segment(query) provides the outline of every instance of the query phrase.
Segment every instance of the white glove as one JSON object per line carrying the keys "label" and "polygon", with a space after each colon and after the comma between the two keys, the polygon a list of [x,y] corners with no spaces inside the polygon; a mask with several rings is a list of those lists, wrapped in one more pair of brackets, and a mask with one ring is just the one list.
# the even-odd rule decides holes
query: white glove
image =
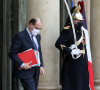
{"label": "white glove", "polygon": [[73,55],[79,55],[80,54],[80,50],[78,49],[73,49],[71,53]]}

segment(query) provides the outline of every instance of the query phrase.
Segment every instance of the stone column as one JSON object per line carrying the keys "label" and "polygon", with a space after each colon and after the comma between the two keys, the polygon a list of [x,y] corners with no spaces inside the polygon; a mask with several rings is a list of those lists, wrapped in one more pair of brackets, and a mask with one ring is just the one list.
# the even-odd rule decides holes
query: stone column
{"label": "stone column", "polygon": [[91,26],[91,33],[90,31],[91,37],[91,43],[92,53],[93,61],[94,75],[95,89],[96,90],[100,90],[100,70],[99,72],[100,68],[100,0],[92,0],[91,3],[91,24],[90,22]]}
{"label": "stone column", "polygon": [[45,74],[42,76],[40,76],[39,85],[38,90],[58,90],[60,89],[59,80],[60,76],[59,78],[59,53],[57,49],[55,47],[55,42],[57,39],[59,35],[60,31],[60,5],[59,7],[60,1],[58,0],[27,0],[28,6],[27,15],[28,13],[27,18],[27,23],[31,18],[36,17],[38,17],[42,19],[43,27],[41,31],[40,30],[41,37],[41,41],[42,51],[44,63]]}

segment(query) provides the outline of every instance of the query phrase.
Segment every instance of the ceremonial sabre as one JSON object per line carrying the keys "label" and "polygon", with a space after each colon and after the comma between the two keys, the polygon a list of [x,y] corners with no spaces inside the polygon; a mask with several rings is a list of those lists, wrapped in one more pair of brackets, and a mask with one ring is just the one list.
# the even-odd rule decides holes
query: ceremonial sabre
{"label": "ceremonial sabre", "polygon": [[[76,41],[77,43],[76,36],[74,25],[73,20],[71,15],[70,10],[66,1],[67,0],[64,0],[64,1],[66,5],[66,7],[68,11],[69,16],[71,21],[73,33],[74,37],[75,45],[75,49],[79,49],[77,48],[77,44]],[[71,56],[75,59],[76,59],[80,57],[81,55],[80,53],[77,57]]]}

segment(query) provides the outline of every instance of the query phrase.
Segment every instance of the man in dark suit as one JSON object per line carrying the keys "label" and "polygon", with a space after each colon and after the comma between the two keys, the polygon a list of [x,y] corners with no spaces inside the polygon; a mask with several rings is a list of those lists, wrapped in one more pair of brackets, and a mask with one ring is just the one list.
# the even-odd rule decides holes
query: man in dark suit
{"label": "man in dark suit", "polygon": [[[30,20],[29,23],[28,27],[23,31],[22,31],[15,35],[14,40],[13,38],[12,42],[9,52],[9,56],[13,62],[14,64],[14,78],[16,78],[20,79],[21,82],[24,88],[24,90],[37,90],[39,75],[40,74],[44,74],[43,62],[41,49],[40,42],[41,38],[39,34],[40,29],[42,28],[42,24],[40,19],[38,18],[34,18]],[[31,48],[39,51],[40,55],[40,67],[31,67],[28,65],[32,62],[27,63],[23,63],[17,55],[17,54],[27,50]],[[19,68],[23,68],[21,70],[17,69]]]}

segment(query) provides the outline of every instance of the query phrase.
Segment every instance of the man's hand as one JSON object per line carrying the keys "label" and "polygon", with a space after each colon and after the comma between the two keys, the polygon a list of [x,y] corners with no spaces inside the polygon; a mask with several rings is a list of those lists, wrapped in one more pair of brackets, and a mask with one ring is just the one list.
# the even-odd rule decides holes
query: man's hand
{"label": "man's hand", "polygon": [[41,75],[45,73],[43,72],[45,72],[43,67],[40,67],[40,73]]}
{"label": "man's hand", "polygon": [[27,63],[24,63],[23,68],[23,69],[27,70],[32,68],[28,65],[32,63],[33,62],[31,62]]}

